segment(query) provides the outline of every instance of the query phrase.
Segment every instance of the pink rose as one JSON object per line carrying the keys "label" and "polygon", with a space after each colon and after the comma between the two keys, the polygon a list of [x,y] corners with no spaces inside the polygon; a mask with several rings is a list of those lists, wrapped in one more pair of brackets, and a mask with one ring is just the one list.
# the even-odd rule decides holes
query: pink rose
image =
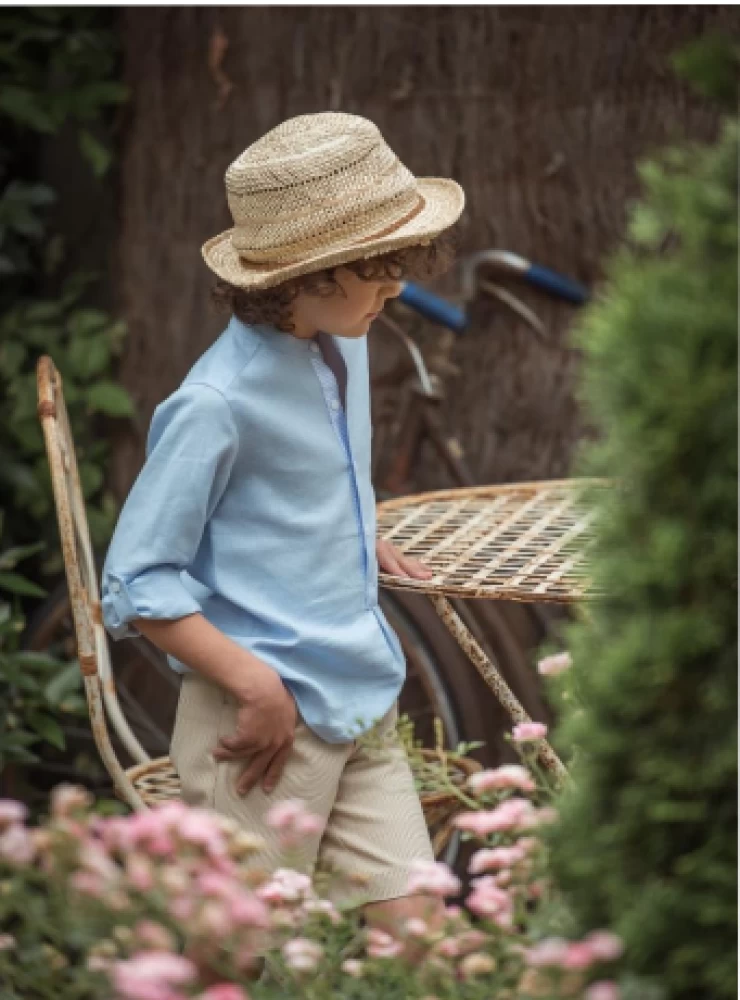
{"label": "pink rose", "polygon": [[526,827],[532,820],[535,815],[534,805],[528,800],[518,797],[513,797],[506,800],[493,810],[462,813],[456,817],[454,823],[457,828],[472,832],[481,837],[496,832],[511,831]]}
{"label": "pink rose", "polygon": [[341,968],[346,974],[351,976],[354,978],[361,978],[364,973],[364,962],[354,959],[347,959],[342,963]]}
{"label": "pink rose", "polygon": [[531,967],[561,966],[564,961],[568,947],[568,942],[562,938],[550,937],[542,940],[530,948],[525,953],[525,960]]}
{"label": "pink rose", "polygon": [[586,1000],[619,1000],[621,992],[617,984],[612,981],[600,981],[592,984],[588,987],[584,995]]}
{"label": "pink rose", "polygon": [[193,901],[189,898],[181,896],[177,896],[170,901],[169,906],[169,912],[175,919],[183,922],[188,921],[192,916],[195,908]]}
{"label": "pink rose", "polygon": [[316,968],[324,953],[323,947],[316,942],[306,938],[297,937],[290,940],[283,946],[282,951],[288,966],[295,971],[310,971]]}
{"label": "pink rose", "polygon": [[172,986],[190,983],[195,979],[197,971],[193,963],[184,957],[167,952],[152,952],[137,952],[129,960],[114,962],[111,967],[111,977],[115,988],[120,995],[127,1000],[169,1000],[172,996]]}
{"label": "pink rose", "polygon": [[474,890],[467,898],[466,904],[470,910],[480,916],[488,918],[501,927],[511,926],[513,919],[513,903],[509,894],[496,884],[489,876],[473,880]]}
{"label": "pink rose", "polygon": [[259,887],[256,891],[257,897],[265,903],[299,902],[314,895],[310,876],[288,869],[276,869],[273,873],[271,879]]}
{"label": "pink rose", "polygon": [[104,884],[100,877],[90,872],[76,872],[69,878],[69,883],[73,889],[82,894],[98,899],[102,899],[106,891]]}
{"label": "pink rose", "polygon": [[456,895],[460,891],[461,885],[460,881],[451,871],[447,865],[439,862],[415,860],[412,865],[412,871],[407,884],[407,890],[410,894],[415,893],[428,893],[432,895],[443,897]]}
{"label": "pink rose", "polygon": [[232,898],[228,905],[231,920],[243,926],[263,928],[269,926],[269,914],[265,905],[254,895],[241,892]]}
{"label": "pink rose", "polygon": [[569,944],[562,962],[562,967],[566,969],[576,970],[580,970],[588,968],[594,963],[595,957],[589,945],[584,942],[574,942]]}
{"label": "pink rose", "polygon": [[66,818],[72,813],[79,810],[88,808],[93,803],[93,797],[84,787],[63,783],[56,786],[51,792],[51,816],[56,819]]}
{"label": "pink rose", "polygon": [[0,830],[13,824],[23,824],[28,814],[28,808],[22,803],[18,801],[10,799],[0,799]]}
{"label": "pink rose", "polygon": [[526,852],[517,845],[512,847],[502,847],[480,850],[473,855],[469,864],[468,871],[472,874],[481,874],[488,871],[512,867],[524,859]]}
{"label": "pink rose", "polygon": [[145,919],[138,922],[133,929],[134,934],[139,942],[148,950],[163,951],[169,952],[175,949],[176,943],[175,939],[168,929],[162,925],[151,920]]}
{"label": "pink rose", "polygon": [[590,933],[586,936],[585,941],[590,948],[592,953],[597,960],[604,962],[614,961],[618,959],[622,956],[624,949],[623,942],[619,936],[609,931],[598,930]]}
{"label": "pink rose", "polygon": [[538,666],[539,673],[544,676],[556,676],[568,670],[572,665],[572,660],[569,653],[565,652],[559,654],[548,656],[539,661]]}
{"label": "pink rose", "polygon": [[523,742],[536,741],[542,739],[547,735],[548,729],[545,724],[534,722],[522,723],[515,726],[512,731],[512,737],[515,742]]}
{"label": "pink rose", "polygon": [[147,892],[153,888],[154,884],[154,872],[151,861],[143,854],[133,853],[126,858],[126,873],[128,880],[132,886],[141,892]]}
{"label": "pink rose", "polygon": [[232,923],[228,912],[223,902],[214,900],[209,900],[203,904],[194,919],[195,928],[199,932],[209,934],[216,938],[228,937],[232,931]]}
{"label": "pink rose", "polygon": [[370,957],[377,958],[394,958],[401,954],[403,950],[403,945],[389,934],[377,928],[370,928],[367,933],[368,946],[367,950]]}
{"label": "pink rose", "polygon": [[6,828],[0,836],[0,858],[14,865],[27,865],[33,860],[35,852],[34,842],[30,832],[24,826],[13,824]]}
{"label": "pink rose", "polygon": [[491,790],[510,789],[516,789],[526,792],[534,791],[536,786],[529,772],[523,767],[519,765],[503,765],[495,769],[482,771],[469,776],[468,785],[474,794],[480,794]]}
{"label": "pink rose", "polygon": [[226,853],[226,846],[222,830],[208,811],[203,809],[192,808],[182,816],[177,824],[176,831],[178,837],[190,843],[202,846],[212,855],[218,855]]}
{"label": "pink rose", "polygon": [[248,994],[239,986],[235,984],[224,983],[211,986],[198,996],[198,1000],[249,1000]]}
{"label": "pink rose", "polygon": [[82,842],[79,848],[79,861],[82,868],[99,876],[104,880],[110,882],[118,880],[122,872],[102,847],[94,841],[87,840]]}

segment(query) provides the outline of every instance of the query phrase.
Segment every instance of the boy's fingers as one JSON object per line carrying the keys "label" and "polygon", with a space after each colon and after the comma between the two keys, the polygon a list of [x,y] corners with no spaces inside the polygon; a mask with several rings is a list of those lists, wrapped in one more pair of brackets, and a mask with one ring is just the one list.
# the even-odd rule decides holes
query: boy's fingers
{"label": "boy's fingers", "polygon": [[236,735],[229,737],[221,737],[213,754],[215,758],[232,760],[244,758],[246,756],[251,756],[259,751],[259,745],[252,739]]}
{"label": "boy's fingers", "polygon": [[388,574],[404,577],[409,576],[396,557],[394,553],[390,552],[386,552],[382,567]]}
{"label": "boy's fingers", "polygon": [[254,788],[270,763],[273,753],[272,749],[255,755],[253,759],[245,768],[237,782],[237,792],[241,795],[245,795]]}
{"label": "boy's fingers", "polygon": [[290,740],[273,758],[264,774],[262,784],[264,791],[268,794],[273,791],[279,780],[286,763],[291,753],[293,744]]}
{"label": "boy's fingers", "polygon": [[410,575],[419,578],[427,578],[433,575],[431,568],[419,560],[413,557],[401,557],[403,565]]}

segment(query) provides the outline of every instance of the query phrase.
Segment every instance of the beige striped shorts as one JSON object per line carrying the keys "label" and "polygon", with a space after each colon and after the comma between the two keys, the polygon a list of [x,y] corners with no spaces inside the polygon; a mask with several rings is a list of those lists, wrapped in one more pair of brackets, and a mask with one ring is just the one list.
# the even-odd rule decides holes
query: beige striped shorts
{"label": "beige striped shorts", "polygon": [[[396,704],[374,727],[381,739],[331,745],[318,737],[299,717],[293,748],[277,787],[268,795],[258,786],[242,797],[236,790],[236,782],[247,762],[215,762],[211,755],[221,737],[235,733],[237,705],[233,696],[197,673],[184,673],[170,753],[181,782],[183,799],[188,804],[217,811],[263,839],[266,847],[250,860],[250,866],[269,870],[281,866],[340,873],[344,878],[334,879],[326,894],[344,904],[379,901],[404,896],[413,860],[433,860],[430,838],[405,751],[394,734],[397,711]],[[286,859],[276,833],[266,822],[267,812],[278,802],[291,799],[301,800],[309,811],[326,821],[323,833],[305,837]]]}

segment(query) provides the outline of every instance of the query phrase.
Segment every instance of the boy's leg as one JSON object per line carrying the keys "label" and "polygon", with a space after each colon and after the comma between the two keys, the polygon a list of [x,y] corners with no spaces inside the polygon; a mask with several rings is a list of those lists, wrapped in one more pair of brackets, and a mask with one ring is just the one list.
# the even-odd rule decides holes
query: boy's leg
{"label": "boy's leg", "polygon": [[369,925],[384,931],[396,938],[404,941],[403,957],[413,965],[421,961],[428,950],[429,945],[420,943],[412,937],[407,937],[405,929],[409,919],[422,920],[430,932],[441,930],[445,922],[445,909],[443,901],[437,897],[421,894],[417,894],[365,904],[363,908],[364,916]]}
{"label": "boy's leg", "polygon": [[288,799],[299,799],[310,812],[326,821],[331,811],[345,762],[352,748],[352,744],[329,744],[321,740],[299,719],[292,751],[279,782],[271,794],[265,794],[259,786],[243,796],[236,791],[236,782],[248,762],[215,762],[211,755],[220,737],[233,733],[236,727],[236,702],[230,694],[197,674],[185,674],[183,679],[171,747],[171,757],[182,784],[182,798],[190,805],[211,809],[231,818],[246,830],[264,839],[265,848],[247,860],[248,867],[271,871],[280,866],[296,867],[310,873],[316,860],[321,840],[321,832],[302,837],[300,844],[287,856],[281,847],[279,833],[267,823],[267,815],[273,806]]}
{"label": "boy's leg", "polygon": [[[439,899],[429,896],[408,894],[407,887],[415,860],[433,861],[434,857],[426,822],[405,751],[395,735],[397,710],[396,705],[375,728],[383,737],[381,747],[363,745],[362,741],[353,749],[341,774],[334,804],[320,848],[319,865],[363,878],[364,886],[351,895],[341,890],[342,901],[362,904],[368,922],[398,937],[403,936],[405,922],[412,917],[423,919],[431,931],[440,928],[444,918],[444,906]],[[407,946],[406,955],[413,960],[419,949]]]}

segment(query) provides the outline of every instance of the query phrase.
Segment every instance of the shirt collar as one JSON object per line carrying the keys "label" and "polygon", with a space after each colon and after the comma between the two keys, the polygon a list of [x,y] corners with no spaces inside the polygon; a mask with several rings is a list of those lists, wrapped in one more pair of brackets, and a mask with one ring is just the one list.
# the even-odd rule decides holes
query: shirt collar
{"label": "shirt collar", "polygon": [[253,337],[270,349],[281,353],[297,355],[308,355],[310,346],[314,339],[301,339],[279,330],[270,324],[245,324],[235,316],[231,317],[229,327],[237,337],[243,340]]}

